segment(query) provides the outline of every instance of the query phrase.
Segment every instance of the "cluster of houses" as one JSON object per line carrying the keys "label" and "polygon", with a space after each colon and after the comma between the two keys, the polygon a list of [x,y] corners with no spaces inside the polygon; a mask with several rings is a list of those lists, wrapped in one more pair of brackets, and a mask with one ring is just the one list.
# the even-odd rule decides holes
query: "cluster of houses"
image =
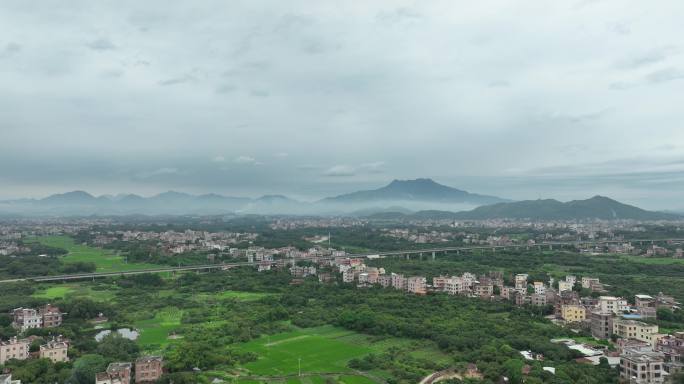
{"label": "cluster of houses", "polygon": [[163,359],[159,356],[144,356],[136,359],[135,363],[125,362],[114,362],[109,364],[104,372],[100,372],[96,374],[95,384],[130,384],[133,376],[136,383],[153,383],[160,379],[163,373]]}
{"label": "cluster of houses", "polygon": [[[615,365],[619,364],[621,377],[624,381],[637,384],[654,383],[664,383],[669,375],[684,370],[684,332],[679,332],[671,335],[660,333],[658,325],[642,321],[656,318],[658,308],[676,309],[680,306],[672,297],[659,293],[656,297],[640,294],[635,296],[633,306],[625,298],[610,296],[601,296],[597,298],[579,298],[575,295],[566,295],[556,308],[561,320],[590,330],[593,337],[597,339],[616,339],[617,351],[606,356]],[[590,349],[587,355],[600,356],[600,352]]]}
{"label": "cluster of houses", "polygon": [[[64,362],[68,361],[68,355],[69,341],[60,336],[54,337],[40,346],[38,352],[30,353],[30,347],[33,342],[41,338],[34,336],[30,336],[25,338],[12,337],[7,340],[0,340],[0,365],[11,359],[24,360],[31,358],[47,358],[54,362]],[[22,333],[29,329],[40,328],[51,328],[61,326],[63,314],[59,308],[50,304],[48,304],[37,309],[29,308],[17,308],[11,311],[10,315],[12,319],[12,326]]]}
{"label": "cluster of houses", "polygon": [[217,250],[222,251],[230,249],[230,247],[243,242],[250,242],[256,239],[258,235],[254,233],[228,232],[224,231],[219,232],[215,232],[188,230],[182,232],[172,231],[159,232],[151,231],[127,231],[105,231],[96,233],[92,241],[93,245],[102,246],[117,241],[122,241],[126,242],[135,241],[156,241],[161,249],[166,253],[177,254],[194,251],[206,251]]}

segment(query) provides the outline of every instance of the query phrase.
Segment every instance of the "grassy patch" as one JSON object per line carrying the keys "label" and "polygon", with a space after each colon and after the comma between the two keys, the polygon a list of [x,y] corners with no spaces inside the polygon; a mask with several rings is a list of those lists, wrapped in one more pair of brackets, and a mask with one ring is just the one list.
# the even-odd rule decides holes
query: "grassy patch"
{"label": "grassy patch", "polygon": [[297,374],[300,362],[302,373],[348,372],[347,362],[352,358],[359,357],[371,352],[370,348],[349,343],[335,338],[339,335],[340,330],[333,327],[319,327],[317,328],[305,329],[263,337],[241,345],[242,350],[257,353],[260,359],[243,366],[254,374],[272,376]]}
{"label": "grassy patch", "polygon": [[90,287],[79,284],[70,283],[68,284],[59,284],[48,286],[40,286],[38,290],[32,294],[33,297],[46,299],[50,300],[70,298],[77,298],[82,297],[92,299],[90,300],[105,302],[114,299],[116,292],[116,288],[112,287],[105,290],[95,290]]}
{"label": "grassy patch", "polygon": [[181,320],[183,311],[176,308],[167,308],[166,310],[157,312],[153,318],[135,322],[135,327],[140,331],[140,335],[137,341],[145,350],[156,350],[160,349],[171,341],[168,336],[181,325]]}
{"label": "grassy patch", "polygon": [[29,241],[35,241],[45,245],[64,249],[68,251],[68,254],[59,258],[65,263],[84,262],[91,262],[96,264],[96,272],[114,272],[134,270],[159,267],[153,264],[137,263],[126,263],[125,258],[110,251],[81,244],[76,244],[73,239],[67,236],[49,236],[45,237],[38,237],[30,239]]}

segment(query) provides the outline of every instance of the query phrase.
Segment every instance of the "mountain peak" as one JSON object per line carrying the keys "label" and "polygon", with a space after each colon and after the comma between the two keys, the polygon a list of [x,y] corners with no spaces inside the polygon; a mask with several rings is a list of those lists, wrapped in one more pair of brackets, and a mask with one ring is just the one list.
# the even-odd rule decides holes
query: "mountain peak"
{"label": "mountain peak", "polygon": [[474,194],[465,191],[440,184],[429,178],[419,178],[415,179],[403,180],[396,179],[383,187],[373,190],[360,191],[325,199],[323,200],[329,202],[347,203],[389,201],[410,201],[455,204],[468,204],[479,205],[496,203],[506,201],[497,197]]}

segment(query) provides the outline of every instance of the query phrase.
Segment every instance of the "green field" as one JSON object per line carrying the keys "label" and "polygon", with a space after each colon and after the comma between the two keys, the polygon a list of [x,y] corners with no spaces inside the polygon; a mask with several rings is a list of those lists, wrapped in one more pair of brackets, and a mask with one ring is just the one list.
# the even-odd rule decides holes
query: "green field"
{"label": "green field", "polygon": [[[409,349],[414,357],[447,362],[451,361],[449,356],[438,350],[436,346],[429,342],[417,342],[406,339],[388,337],[378,338],[331,326],[320,326],[322,327],[308,328],[262,337],[240,345],[242,351],[257,353],[259,357],[257,361],[245,364],[242,368],[247,371],[248,377],[240,379],[239,383],[295,383],[310,384],[325,383],[327,379],[333,379],[335,383],[354,384],[372,384],[378,381],[357,374],[346,365],[351,358],[358,358],[370,353],[380,353],[394,347]],[[373,371],[373,377],[387,376],[385,372]],[[301,368],[302,378],[298,376],[300,358]]]}
{"label": "green field", "polygon": [[110,251],[81,244],[76,244],[72,238],[67,236],[50,236],[46,237],[38,237],[30,239],[29,241],[35,241],[48,246],[60,248],[67,250],[68,254],[59,258],[65,263],[82,262],[91,262],[96,264],[96,272],[114,272],[134,270],[159,267],[157,265],[140,263],[126,263],[125,258]]}
{"label": "green field", "polygon": [[343,341],[337,340],[337,338],[349,332],[330,327],[320,327],[316,328],[305,329],[269,336],[265,336],[242,345],[241,350],[257,353],[260,357],[257,361],[246,364],[244,368],[257,375],[274,376],[297,374],[300,360],[302,372],[313,373],[324,373],[331,372],[336,373],[350,371],[346,364],[351,358],[360,357],[372,351],[369,347],[356,345]]}
{"label": "green field", "polygon": [[135,328],[140,331],[140,335],[137,341],[143,349],[152,350],[158,350],[173,340],[168,339],[168,335],[181,326],[182,311],[176,308],[168,308],[163,311],[157,312],[153,318],[135,322]]}
{"label": "green field", "polygon": [[84,297],[96,301],[104,301],[104,302],[112,300],[116,296],[115,287],[111,287],[106,290],[96,290],[90,287],[75,283],[71,283],[67,284],[59,284],[47,286],[40,286],[38,290],[31,295],[34,297],[47,299],[51,300],[58,299]]}

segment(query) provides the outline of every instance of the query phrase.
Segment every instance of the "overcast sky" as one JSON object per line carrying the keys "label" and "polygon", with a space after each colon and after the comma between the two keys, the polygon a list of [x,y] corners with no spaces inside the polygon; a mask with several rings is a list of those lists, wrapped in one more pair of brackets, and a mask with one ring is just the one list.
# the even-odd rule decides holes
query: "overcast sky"
{"label": "overcast sky", "polygon": [[307,200],[380,185],[395,179],[426,177],[462,189],[516,199],[551,197],[565,200],[601,194],[648,208],[684,208],[684,2],[680,0],[648,2],[642,0],[516,1],[182,1],[49,1],[5,0],[0,3],[0,198],[35,197],[82,188],[95,194],[130,192],[148,195],[168,190],[247,196],[280,193]]}

